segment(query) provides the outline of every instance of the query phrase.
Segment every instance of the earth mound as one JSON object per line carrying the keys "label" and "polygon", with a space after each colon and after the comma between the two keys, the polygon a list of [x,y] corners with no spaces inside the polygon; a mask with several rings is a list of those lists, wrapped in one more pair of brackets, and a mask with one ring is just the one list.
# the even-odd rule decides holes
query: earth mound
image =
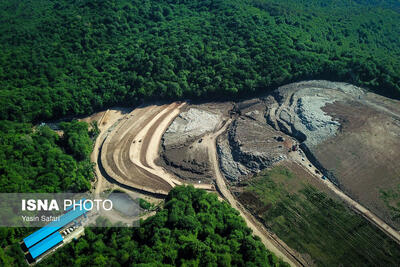
{"label": "earth mound", "polygon": [[395,218],[398,214],[394,208],[400,200],[399,197],[387,197],[399,195],[392,189],[400,186],[400,164],[398,160],[400,153],[400,102],[377,95],[350,84],[322,81],[309,81],[286,85],[277,89],[272,96],[267,97],[270,104],[266,115],[268,123],[277,130],[280,130],[296,138],[301,142],[301,146],[316,166],[334,183],[342,190],[393,226],[399,229],[400,223]]}
{"label": "earth mound", "polygon": [[224,119],[228,116],[227,112],[233,106],[229,103],[223,103],[221,104],[213,104],[191,105],[186,111],[182,112],[174,120],[163,135],[161,157],[158,163],[182,179],[189,180],[196,183],[201,182],[211,183],[213,179],[208,156],[208,152],[202,141],[205,134],[218,130],[222,125]]}

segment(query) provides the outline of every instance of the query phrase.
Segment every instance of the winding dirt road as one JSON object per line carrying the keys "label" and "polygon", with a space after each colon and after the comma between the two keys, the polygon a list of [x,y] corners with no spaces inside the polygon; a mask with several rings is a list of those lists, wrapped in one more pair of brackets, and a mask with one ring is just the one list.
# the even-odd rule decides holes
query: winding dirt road
{"label": "winding dirt road", "polygon": [[[98,161],[100,149],[101,146],[107,136],[109,132],[108,129],[112,127],[115,123],[124,116],[123,112],[120,110],[113,109],[115,110],[109,110],[105,111],[101,118],[98,122],[98,126],[101,131],[99,135],[96,139],[91,157],[91,162],[97,163]],[[94,194],[98,195],[102,192],[103,188],[103,182],[105,178],[101,172],[97,164],[96,163],[95,172],[95,176],[96,178]]]}
{"label": "winding dirt road", "polygon": [[[387,224],[377,216],[362,205],[347,195],[332,183],[328,180],[322,180],[323,175],[321,171],[316,168],[300,149],[296,152],[290,154],[291,158],[310,173],[331,190],[353,209],[361,214],[361,215],[379,228],[394,240],[400,244],[400,233]],[[283,121],[280,115],[281,112],[287,109],[292,109],[292,112],[297,103],[298,99],[294,96],[293,92],[289,92],[281,106],[277,109],[275,104],[269,111],[269,118],[274,125],[283,126],[276,129],[291,134],[290,128],[285,121]],[[398,115],[383,107],[378,107],[375,105],[379,109],[392,115]],[[373,103],[369,102],[367,104],[373,105]],[[318,174],[314,171],[317,170]]]}
{"label": "winding dirt road", "polygon": [[273,236],[248,212],[236,200],[227,187],[224,178],[220,171],[216,145],[216,141],[219,135],[221,135],[228,127],[232,120],[230,118],[221,129],[214,133],[207,135],[203,138],[203,142],[207,147],[210,162],[214,171],[216,181],[217,189],[223,197],[234,209],[238,210],[241,216],[245,221],[248,227],[251,228],[254,234],[259,237],[268,250],[272,251],[276,255],[288,263],[293,266],[304,266],[304,264],[295,257],[293,252],[284,242]]}
{"label": "winding dirt road", "polygon": [[[109,111],[105,112],[99,122],[102,132],[96,141],[91,161],[99,161],[107,174],[119,183],[146,192],[166,195],[171,188],[182,183],[154,162],[159,156],[159,148],[162,136],[175,117],[179,115],[181,109],[186,103],[173,103],[168,105],[140,107],[125,115],[113,116],[103,128],[103,122]],[[216,177],[216,183],[221,194],[234,208],[238,210],[255,235],[259,236],[268,249],[292,265],[297,266],[286,251],[271,235],[263,226],[236,201],[226,186],[222,174],[220,173],[216,149],[216,138],[225,131],[232,120],[228,120],[220,130],[204,137],[204,141],[208,148],[209,155]],[[99,194],[103,188],[102,184],[105,177],[102,176],[99,166],[95,169],[97,180],[95,193]],[[194,184],[194,187],[209,190],[215,190],[215,186],[208,184]]]}
{"label": "winding dirt road", "polygon": [[[119,183],[145,192],[166,195],[174,186],[182,184],[175,176],[156,164],[155,160],[159,157],[159,148],[163,134],[181,110],[186,103],[174,103],[167,105],[152,105],[139,107],[127,114],[108,109],[102,116],[99,122],[101,133],[95,143],[94,150],[91,156],[93,162],[99,162],[107,174]],[[204,136],[203,141],[207,148],[210,162],[214,173],[216,186],[222,197],[229,202],[231,206],[237,210],[255,235],[259,236],[266,247],[291,265],[296,266],[302,266],[306,265],[298,255],[275,235],[270,232],[247,211],[235,198],[227,187],[223,176],[220,171],[216,145],[216,140],[227,128],[233,119],[229,119],[218,131]],[[400,234],[364,207],[349,197],[327,180],[321,180],[322,175],[314,173],[316,169],[308,159],[298,151],[291,153],[291,158],[312,174],[340,197],[346,203],[390,236],[400,244]],[[99,166],[96,166],[95,171],[97,179],[95,193],[100,194],[103,188],[102,184],[105,179],[100,170]],[[274,106],[272,111],[274,115],[270,117],[277,127],[286,125],[279,119],[279,110]],[[212,184],[194,184],[195,187],[210,190],[216,190]],[[287,102],[285,107],[291,107],[295,101]]]}
{"label": "winding dirt road", "polygon": [[142,136],[138,135],[142,133],[142,129],[146,127],[162,114],[177,107],[175,103],[168,105],[151,105],[134,109],[131,113],[127,114],[112,132],[106,138],[101,148],[101,163],[106,173],[115,180],[120,183],[135,188],[157,194],[162,194],[166,195],[173,186],[173,183],[156,175],[148,170],[148,168],[144,168],[139,159],[142,152],[141,148],[132,156],[130,151],[132,146],[142,142]]}
{"label": "winding dirt road", "polygon": [[298,151],[290,153],[290,157],[301,166],[316,178],[327,187],[331,190],[343,201],[350,207],[362,215],[362,216],[375,225],[400,245],[400,233],[396,230],[391,227],[382,220],[377,216],[362,205],[351,198],[342,191],[331,182],[326,179],[322,179],[323,175],[319,170],[319,175],[314,170],[318,170],[304,155],[304,157],[299,153],[305,154],[299,149]]}
{"label": "winding dirt road", "polygon": [[[138,107],[128,114],[122,115],[107,123],[109,126],[113,121],[113,125],[106,129],[103,125],[103,121],[107,116],[107,112],[105,112],[99,122],[100,128],[102,131],[95,144],[93,153],[91,157],[93,162],[98,162],[95,171],[97,179],[95,193],[100,193],[102,189],[102,185],[105,178],[100,169],[100,165],[104,169],[105,174],[123,186],[154,194],[162,195],[166,195],[174,186],[182,184],[176,177],[165,171],[162,167],[155,164],[155,160],[159,157],[159,149],[163,133],[164,133],[170,124],[180,112],[180,109],[187,103],[181,103],[176,102],[166,105],[151,105]],[[195,184],[194,187],[212,191],[216,188],[210,184]]]}

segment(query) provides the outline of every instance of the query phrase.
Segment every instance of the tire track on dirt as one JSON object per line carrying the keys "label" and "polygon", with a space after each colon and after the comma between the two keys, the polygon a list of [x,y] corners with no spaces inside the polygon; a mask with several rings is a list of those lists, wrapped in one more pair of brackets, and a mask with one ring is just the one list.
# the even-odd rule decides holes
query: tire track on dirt
{"label": "tire track on dirt", "polygon": [[302,157],[299,153],[306,154],[304,152],[300,152],[300,150],[296,153],[291,153],[291,158],[296,162],[304,169],[326,186],[332,191],[344,202],[350,207],[380,229],[391,238],[400,245],[400,233],[391,227],[382,220],[377,216],[362,205],[347,195],[327,179],[323,179],[323,174],[319,171],[319,174],[316,174],[314,170],[318,170],[306,157],[307,156]]}
{"label": "tire track on dirt", "polygon": [[108,175],[120,183],[123,184],[146,191],[159,194],[167,194],[172,187],[165,180],[142,168],[131,162],[130,157],[129,150],[131,142],[138,134],[143,127],[144,127],[158,115],[160,111],[168,107],[164,106],[150,106],[138,108],[125,117],[125,121],[120,124],[104,142],[101,156],[101,160],[104,168]]}
{"label": "tire track on dirt", "polygon": [[241,216],[245,221],[248,227],[251,228],[254,234],[259,237],[268,250],[272,251],[276,255],[288,263],[293,266],[304,266],[301,260],[298,260],[287,245],[285,244],[276,237],[275,238],[248,212],[238,203],[227,187],[222,174],[220,170],[216,146],[216,138],[226,130],[232,121],[232,118],[226,122],[224,126],[216,132],[208,135],[203,138],[203,142],[207,145],[210,163],[213,167],[217,188],[220,193],[234,209],[238,210]]}

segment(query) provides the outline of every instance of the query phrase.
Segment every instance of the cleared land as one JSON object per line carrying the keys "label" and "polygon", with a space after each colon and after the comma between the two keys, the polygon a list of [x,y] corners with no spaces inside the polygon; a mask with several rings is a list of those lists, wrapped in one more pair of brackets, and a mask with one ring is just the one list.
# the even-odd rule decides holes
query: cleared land
{"label": "cleared land", "polygon": [[[388,228],[400,243],[400,234],[388,225],[399,230],[400,224],[399,218],[400,213],[396,207],[400,201],[400,194],[391,190],[400,186],[400,163],[397,159],[400,155],[400,102],[369,93],[362,89],[348,84],[323,81],[308,81],[284,86],[278,89],[270,98],[271,104],[267,112],[267,116],[269,124],[286,133],[295,137],[301,142],[311,162],[341,190],[357,202],[357,206],[363,205],[359,211],[365,213],[367,217],[382,227],[385,232]],[[328,185],[334,190],[338,190],[332,185]]]}
{"label": "cleared land", "polygon": [[[392,219],[395,218],[382,198],[382,193],[397,187],[400,185],[400,161],[398,160],[400,156],[400,120],[374,109],[366,105],[355,102],[346,103],[340,102],[335,103],[327,105],[324,110],[341,123],[342,127],[340,134],[322,143],[315,148],[315,155],[324,167],[334,173],[338,180],[339,186],[342,190],[382,218],[382,219],[398,229],[400,228],[400,221]],[[400,102],[399,104],[399,115],[400,113]]]}
{"label": "cleared land", "polygon": [[202,139],[205,134],[216,131],[222,126],[222,122],[230,117],[227,111],[232,110],[232,103],[219,103],[213,104],[189,105],[183,108],[181,113],[174,121],[163,136],[161,155],[161,159],[157,163],[175,175],[185,180],[196,184],[211,183],[214,181],[213,172],[209,162],[207,148],[204,144]]}
{"label": "cleared land", "polygon": [[[96,142],[93,156],[99,163],[96,174],[104,174],[126,189],[136,189],[142,192],[155,194],[159,197],[167,194],[170,189],[177,185],[190,182],[197,188],[213,190],[215,185],[222,197],[238,210],[254,233],[261,238],[266,247],[291,264],[307,266],[315,264],[336,265],[340,263],[345,252],[350,250],[349,257],[361,264],[376,264],[377,258],[387,265],[398,264],[393,260],[399,248],[386,234],[399,242],[400,234],[359,203],[345,194],[329,181],[321,179],[327,170],[320,163],[332,156],[332,149],[339,149],[340,139],[337,143],[331,142],[333,137],[343,136],[347,131],[359,138],[365,136],[365,127],[379,121],[383,124],[376,128],[379,132],[386,131],[397,136],[388,138],[392,150],[384,151],[380,148],[385,157],[391,155],[398,140],[396,109],[395,103],[363,95],[363,104],[348,102],[347,95],[352,99],[360,99],[361,89],[346,85],[342,91],[336,88],[329,88],[330,82],[319,81],[289,85],[273,96],[236,103],[189,105],[178,103],[142,106],[125,115],[108,112],[94,115],[100,122],[102,133]],[[281,164],[298,178],[286,180],[283,187],[271,186],[276,182],[250,178],[264,168],[270,168]],[[268,212],[277,202],[281,208],[288,204],[290,208],[276,218]],[[330,140],[332,147],[325,156],[317,153],[323,150],[314,150],[323,143],[326,149]],[[385,246],[373,249],[371,240],[364,239],[362,235],[368,235]],[[378,133],[369,128],[370,138],[379,143],[385,140],[384,136],[375,137]],[[316,230],[321,227],[328,227],[330,234],[326,242],[319,240],[326,229]],[[299,240],[288,234],[291,224],[295,225]],[[382,232],[350,210],[353,209],[380,228]],[[345,239],[343,245],[339,241],[339,234],[333,226],[337,225]],[[318,206],[314,198],[319,198],[328,203],[326,207]],[[98,178],[96,191],[101,192],[104,179]],[[349,144],[344,143],[344,152],[355,148]],[[312,218],[317,217],[317,222],[313,223],[301,218]],[[326,216],[334,223],[329,225],[324,221]],[[277,220],[272,223],[263,217],[267,212],[270,220]],[[266,199],[264,195],[275,196],[276,200]],[[306,153],[297,146],[302,142],[304,146]],[[367,104],[369,110],[359,110]],[[379,109],[373,107],[384,101]],[[391,125],[385,116],[393,119]],[[338,216],[339,221],[335,222],[334,216]],[[260,189],[269,191],[261,194]],[[230,186],[224,175],[230,179]],[[256,218],[265,223],[265,227]],[[279,191],[270,193],[272,189]],[[345,110],[350,106],[354,109]],[[306,238],[309,233],[311,240]],[[233,188],[234,195],[229,188]]]}
{"label": "cleared land", "polygon": [[307,171],[297,164],[289,162],[284,162],[269,170],[265,170],[255,177],[249,180],[247,186],[236,188],[241,202],[257,216],[269,228],[281,238],[290,246],[318,265],[325,266],[398,266],[400,262],[400,252],[399,245],[373,225],[364,220],[361,216],[353,212],[339,201],[335,194],[312,177]]}
{"label": "cleared land", "polygon": [[244,209],[240,205],[233,196],[229,189],[227,187],[224,178],[220,171],[218,158],[216,146],[216,141],[217,137],[223,133],[227,128],[231,122],[229,119],[224,126],[218,131],[212,134],[208,135],[204,137],[204,142],[208,148],[209,158],[211,164],[213,168],[216,181],[217,188],[220,193],[228,202],[232,207],[239,211],[240,215],[244,218],[248,227],[252,229],[254,234],[260,237],[265,246],[271,251],[288,263],[293,266],[300,266],[304,265],[301,259],[298,259],[295,254],[297,253],[293,251],[277,238],[273,238],[273,236],[260,225],[256,221],[251,214],[250,214]]}
{"label": "cleared land", "polygon": [[[155,163],[158,153],[162,135],[171,122],[179,113],[182,104],[176,103],[172,103],[174,104],[157,106],[155,105],[137,108],[130,113],[123,116],[119,116],[116,122],[106,130],[102,129],[103,131],[96,142],[95,149],[100,151],[100,163],[103,167],[107,175],[122,185],[126,185],[135,189],[151,193],[164,194],[171,188],[177,184],[182,184],[175,177],[165,171]],[[248,213],[242,208],[240,208],[227,188],[219,171],[216,149],[216,138],[225,130],[229,123],[228,121],[225,125],[216,132],[204,136],[201,143],[205,147],[209,154],[212,165],[212,169],[216,172],[218,188],[224,197],[239,211],[255,234],[259,236],[267,247],[285,260],[293,265],[301,265],[297,263],[295,264],[282,245],[271,239],[271,235]],[[102,182],[105,178],[101,176],[101,169],[95,168],[99,178],[96,187],[96,192],[101,192],[102,188]],[[212,190],[215,186],[208,184],[195,184],[194,187]],[[108,112],[106,112],[100,119],[100,126],[101,122]],[[99,156],[95,151],[91,157]]]}
{"label": "cleared land", "polygon": [[[154,128],[149,131],[152,125],[159,121],[160,118],[165,118],[164,115],[179,107],[179,103],[174,103],[170,105],[152,105],[135,109],[129,114],[124,117],[122,121],[117,126],[108,136],[103,143],[101,151],[101,162],[103,167],[107,174],[118,182],[138,189],[159,194],[167,194],[170,189],[174,186],[174,183],[166,177],[165,179],[159,177],[155,171],[150,171],[145,157],[148,147],[148,140],[155,132]],[[141,144],[146,136],[146,143],[144,146]]]}
{"label": "cleared land", "polygon": [[[94,151],[92,155],[92,160],[97,162],[96,175],[98,178],[95,191],[100,194],[105,177],[101,174],[103,169],[105,175],[111,178],[120,185],[146,192],[155,194],[166,195],[176,185],[183,184],[177,178],[166,171],[155,163],[159,156],[159,151],[162,135],[175,117],[180,114],[180,110],[186,103],[174,103],[167,105],[151,105],[139,107],[127,114],[117,116],[111,111],[107,111],[101,116],[96,113],[96,118],[99,118],[99,124],[102,131],[96,142]],[[214,190],[214,186],[210,184],[196,184],[195,187],[210,190]]]}

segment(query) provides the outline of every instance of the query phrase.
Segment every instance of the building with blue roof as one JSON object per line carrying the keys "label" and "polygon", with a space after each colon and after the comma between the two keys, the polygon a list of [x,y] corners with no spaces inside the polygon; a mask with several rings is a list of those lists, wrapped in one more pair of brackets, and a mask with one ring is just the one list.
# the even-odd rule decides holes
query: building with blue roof
{"label": "building with blue roof", "polygon": [[28,249],[33,259],[35,259],[47,251],[59,244],[63,241],[63,237],[62,236],[59,232],[56,232],[54,233],[45,239],[41,241],[34,246]]}
{"label": "building with blue roof", "polygon": [[86,198],[79,201],[81,205],[69,210],[68,212],[60,216],[58,220],[52,222],[23,239],[23,242],[28,250],[31,258],[35,260],[47,251],[59,244],[62,243],[63,239],[62,235],[60,234],[59,230],[63,228],[78,218],[87,213],[87,211],[92,209],[92,202],[85,202]]}
{"label": "building with blue roof", "polygon": [[[56,231],[57,231],[74,220],[78,218],[84,214],[93,207],[91,202],[85,202],[84,205],[70,211],[65,214],[61,215],[57,221],[52,222],[25,238],[23,240],[27,248],[31,247]],[[85,201],[83,198],[80,202]]]}

